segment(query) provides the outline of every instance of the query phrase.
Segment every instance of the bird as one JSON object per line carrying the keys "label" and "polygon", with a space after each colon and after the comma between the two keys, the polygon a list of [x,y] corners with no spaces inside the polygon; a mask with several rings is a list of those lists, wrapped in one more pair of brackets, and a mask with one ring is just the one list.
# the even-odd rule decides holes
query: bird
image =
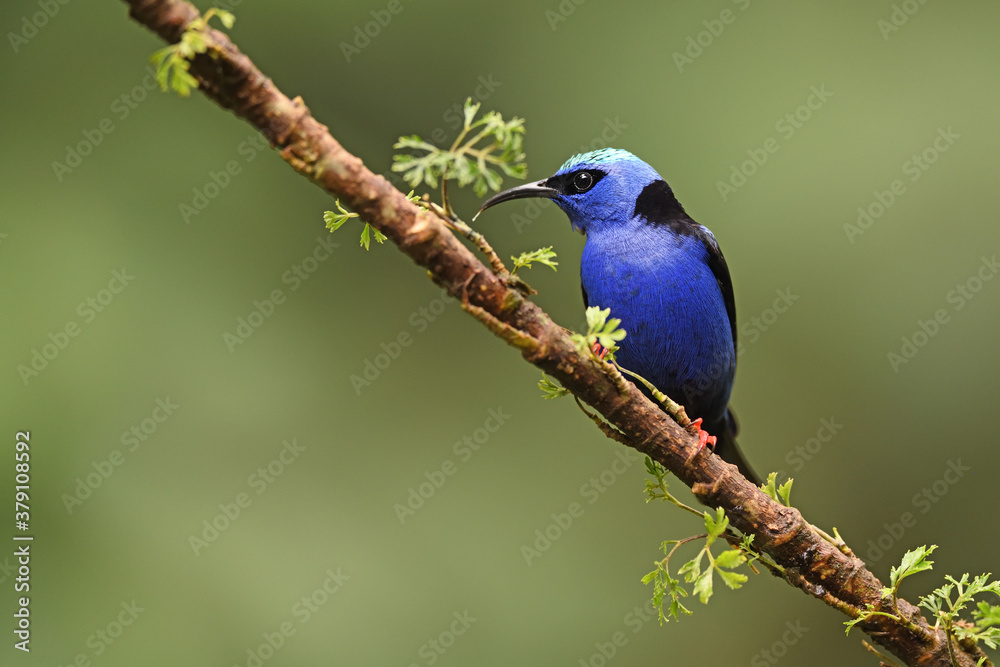
{"label": "bird", "polygon": [[738,423],[729,405],[736,369],[737,329],[733,286],[726,260],[713,233],[689,216],[666,181],[647,163],[625,149],[604,148],[572,156],[549,178],[499,192],[484,202],[476,216],[500,203],[523,198],[548,198],[568,216],[573,229],[586,235],[580,263],[584,307],[595,306],[609,310],[627,333],[614,357],[622,367],[641,375],[684,408],[703,435],[701,442],[716,440],[714,451],[756,485],[761,483],[737,445]]}

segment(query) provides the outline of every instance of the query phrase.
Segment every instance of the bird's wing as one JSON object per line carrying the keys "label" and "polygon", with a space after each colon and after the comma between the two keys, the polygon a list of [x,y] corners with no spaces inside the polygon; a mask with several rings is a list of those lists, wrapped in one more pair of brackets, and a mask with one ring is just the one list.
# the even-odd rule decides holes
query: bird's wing
{"label": "bird's wing", "polygon": [[718,284],[725,304],[731,327],[734,349],[737,341],[737,331],[733,288],[727,264],[712,232],[692,219],[676,199],[671,188],[664,180],[658,179],[648,184],[637,198],[632,215],[641,217],[653,225],[665,225],[680,235],[692,235],[700,239],[708,252],[708,264]]}
{"label": "bird's wing", "polygon": [[583,299],[585,309],[589,307],[589,299],[585,288],[581,280],[581,288]]}
{"label": "bird's wing", "polygon": [[702,227],[703,233],[700,237],[705,246],[708,253],[708,265],[716,279],[724,301],[731,327],[734,349],[737,342],[737,328],[733,287],[727,263],[713,235],[706,228]]}

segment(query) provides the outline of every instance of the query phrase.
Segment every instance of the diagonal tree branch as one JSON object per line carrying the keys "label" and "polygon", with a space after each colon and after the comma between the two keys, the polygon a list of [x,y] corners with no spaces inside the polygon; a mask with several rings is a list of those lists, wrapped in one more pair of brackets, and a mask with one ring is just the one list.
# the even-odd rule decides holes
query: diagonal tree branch
{"label": "diagonal tree branch", "polygon": [[[293,168],[325,190],[344,199],[359,216],[387,236],[404,253],[429,272],[431,279],[462,301],[464,308],[536,365],[601,414],[611,424],[602,429],[607,435],[653,458],[682,480],[706,506],[723,508],[733,527],[754,537],[754,547],[772,558],[785,581],[853,618],[869,604],[877,611],[893,613],[892,602],[881,599],[882,584],[847,547],[839,548],[819,534],[796,509],[777,504],[708,449],[699,451],[698,439],[671,419],[608,363],[580,353],[568,334],[538,307],[485,265],[432,213],[415,205],[382,177],[368,170],[360,159],[344,149],[311,114],[301,98],[289,99],[221,32],[208,29],[209,51],[192,59],[191,70],[204,94],[260,130]],[[952,666],[945,631],[930,626],[915,606],[899,598],[897,607],[904,621],[877,614],[857,626],[910,666]],[[179,41],[187,25],[201,15],[185,0],[126,0],[132,17],[171,44]],[[957,667],[972,667],[983,655],[975,646],[951,643]]]}

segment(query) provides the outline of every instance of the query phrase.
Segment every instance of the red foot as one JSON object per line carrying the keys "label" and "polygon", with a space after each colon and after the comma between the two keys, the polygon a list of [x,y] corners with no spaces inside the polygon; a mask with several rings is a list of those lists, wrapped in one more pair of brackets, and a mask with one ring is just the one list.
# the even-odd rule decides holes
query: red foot
{"label": "red foot", "polygon": [[710,434],[700,428],[703,421],[702,417],[695,420],[687,427],[699,436],[699,453],[706,445],[710,445],[714,448],[717,442],[717,437]]}
{"label": "red foot", "polygon": [[592,347],[592,352],[596,354],[600,360],[604,360],[608,352],[608,348],[603,347],[599,342],[595,342]]}

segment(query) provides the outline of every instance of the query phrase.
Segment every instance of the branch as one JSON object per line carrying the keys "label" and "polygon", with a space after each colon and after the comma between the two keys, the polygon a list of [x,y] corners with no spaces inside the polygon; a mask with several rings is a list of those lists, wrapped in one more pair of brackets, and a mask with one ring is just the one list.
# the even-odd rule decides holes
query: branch
{"label": "branch", "polygon": [[[723,509],[732,527],[754,537],[753,547],[771,556],[786,581],[853,618],[869,604],[876,611],[893,614],[892,602],[881,599],[882,584],[861,560],[824,539],[796,509],[777,504],[708,449],[700,450],[697,438],[667,416],[611,365],[588,354],[581,354],[567,332],[538,307],[480,261],[435,214],[417,206],[382,177],[367,169],[361,160],[344,149],[312,115],[300,97],[289,99],[222,32],[208,29],[209,50],[192,58],[190,70],[203,93],[262,132],[292,167],[324,190],[346,201],[361,218],[376,228],[463,304],[464,309],[605,418],[610,426],[603,429],[607,435],[653,458],[684,482],[704,505]],[[952,666],[945,631],[930,626],[915,606],[899,598],[898,611],[906,623],[877,613],[857,626],[908,665]],[[126,0],[132,17],[171,44],[179,41],[187,25],[200,16],[196,8],[182,0]],[[983,655],[977,648],[956,643],[954,664],[959,667],[974,666]]]}

